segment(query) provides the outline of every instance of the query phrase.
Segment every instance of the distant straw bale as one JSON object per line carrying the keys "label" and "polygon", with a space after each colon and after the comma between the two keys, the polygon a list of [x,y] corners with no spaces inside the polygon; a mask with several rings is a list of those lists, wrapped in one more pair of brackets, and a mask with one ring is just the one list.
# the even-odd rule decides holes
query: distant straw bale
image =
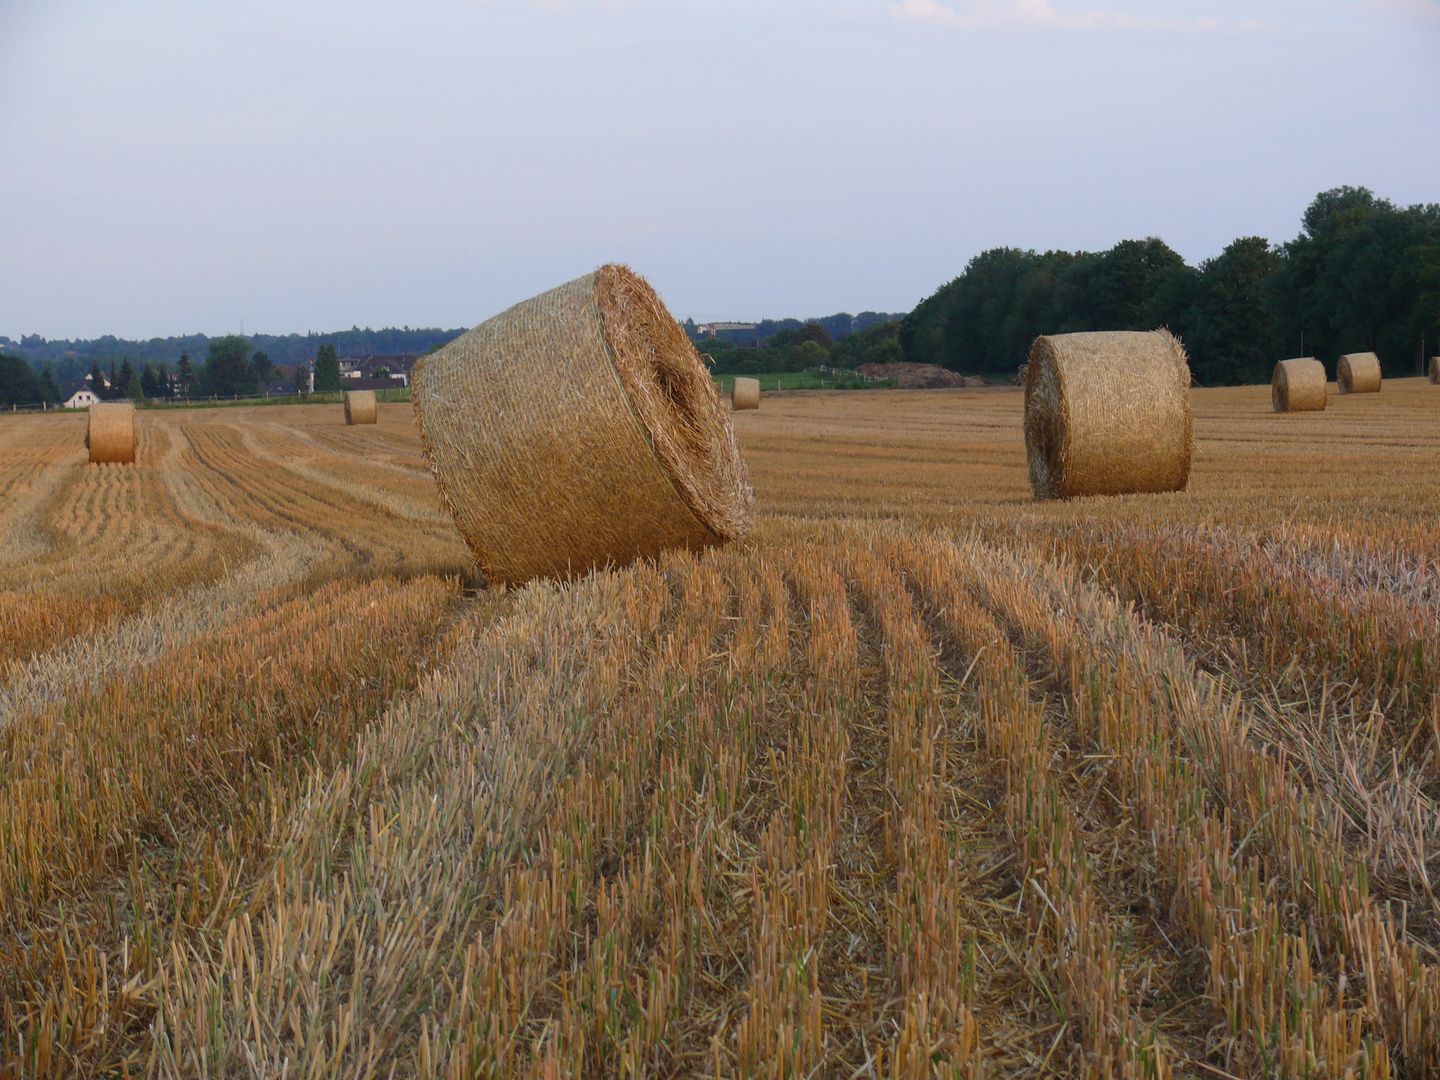
{"label": "distant straw bale", "polygon": [[443,498],[489,581],[518,584],[540,576],[568,577],[611,564],[620,565],[673,548],[699,549],[740,537],[751,520],[752,491],[733,428],[708,372],[680,327],[647,282],[623,266],[610,265],[522,303],[481,324],[416,365],[412,381],[417,423]]}
{"label": "distant straw bale", "polygon": [[1190,404],[1190,374],[1183,347],[1167,330],[1148,332],[1102,332],[1041,336],[1033,344],[1027,373],[1024,424],[1032,490],[1037,499],[1183,490],[1188,482],[1193,449],[1193,420]]}
{"label": "distant straw bale", "polygon": [[1436,356],[1431,358],[1429,366],[1429,380],[1432,385],[1440,385],[1440,356]]}
{"label": "distant straw bale", "polygon": [[91,463],[131,463],[135,462],[137,444],[136,411],[132,402],[95,403],[89,406],[86,442]]}
{"label": "distant straw bale", "polygon": [[1275,412],[1319,411],[1325,409],[1327,397],[1327,377],[1323,364],[1313,358],[1296,358],[1280,361],[1275,367],[1272,379],[1272,403]]}
{"label": "distant straw bale", "polygon": [[347,425],[373,424],[378,422],[378,407],[374,390],[344,391],[344,410]]}
{"label": "distant straw bale", "polygon": [[761,394],[759,380],[751,378],[735,377],[732,389],[732,409],[740,410],[759,409]]}
{"label": "distant straw bale", "polygon": [[1372,352],[1341,355],[1337,367],[1337,387],[1341,394],[1380,392],[1382,384],[1382,377],[1380,363],[1376,354]]}

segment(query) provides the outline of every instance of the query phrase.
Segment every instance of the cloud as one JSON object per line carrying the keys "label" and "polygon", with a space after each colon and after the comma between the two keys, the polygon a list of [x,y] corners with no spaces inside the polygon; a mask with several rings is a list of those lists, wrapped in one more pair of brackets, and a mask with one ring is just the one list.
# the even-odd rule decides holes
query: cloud
{"label": "cloud", "polygon": [[903,0],[889,8],[890,16],[896,20],[973,29],[1024,28],[1086,29],[1104,27],[1130,29],[1165,29],[1182,28],[1208,30],[1218,26],[1213,20],[1197,19],[1193,24],[1179,24],[1117,12],[1093,10],[1080,14],[1063,14],[1046,0],[966,0],[954,7],[944,5],[935,0]]}

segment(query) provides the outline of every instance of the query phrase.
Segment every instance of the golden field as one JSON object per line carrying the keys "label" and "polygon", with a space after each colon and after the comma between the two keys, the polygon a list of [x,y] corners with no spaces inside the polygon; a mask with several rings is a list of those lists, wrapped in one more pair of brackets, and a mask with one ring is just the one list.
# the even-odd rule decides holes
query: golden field
{"label": "golden field", "polygon": [[725,549],[509,592],[484,589],[435,492],[405,405],[381,405],[378,425],[346,429],[339,405],[142,411],[136,466],[87,466],[83,415],[0,416],[0,1077],[945,1076],[1436,1076],[1440,1067],[1440,545],[1440,387],[1395,379],[1378,395],[1333,397],[1324,413],[1273,415],[1267,387],[1195,391],[1196,461],[1187,492],[1046,504],[1030,501],[1017,392],[960,390],[777,394],[734,419],[755,483],[759,518],[748,539]]}

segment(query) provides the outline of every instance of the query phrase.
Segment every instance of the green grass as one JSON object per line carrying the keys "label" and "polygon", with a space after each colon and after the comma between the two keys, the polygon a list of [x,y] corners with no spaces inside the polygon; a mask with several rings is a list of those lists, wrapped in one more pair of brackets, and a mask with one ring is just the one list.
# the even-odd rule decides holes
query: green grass
{"label": "green grass", "polygon": [[[762,392],[768,391],[812,389],[864,389],[891,386],[893,381],[866,380],[858,377],[842,377],[832,373],[802,372],[762,373],[757,375],[741,376],[759,379]],[[720,394],[730,394],[735,375],[713,375]]]}

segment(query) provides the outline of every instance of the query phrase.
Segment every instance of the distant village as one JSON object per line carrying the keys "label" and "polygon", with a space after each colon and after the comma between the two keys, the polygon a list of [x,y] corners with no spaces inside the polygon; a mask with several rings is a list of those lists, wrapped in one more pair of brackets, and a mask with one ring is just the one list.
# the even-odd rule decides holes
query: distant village
{"label": "distant village", "polygon": [[[411,372],[419,354],[339,356],[340,375],[345,382],[345,389],[358,390],[400,389],[409,386]],[[314,392],[314,372],[312,364],[282,364],[271,367],[278,378],[258,382],[258,397],[275,397]],[[116,396],[110,376],[102,369],[99,374],[103,385],[98,393],[93,385],[94,373],[88,373],[82,378],[62,380],[59,385],[63,408],[84,408],[108,397]],[[155,394],[156,399],[189,397],[176,375],[167,373],[166,377],[170,383],[170,393]],[[297,370],[303,373],[303,388],[297,383]]]}

